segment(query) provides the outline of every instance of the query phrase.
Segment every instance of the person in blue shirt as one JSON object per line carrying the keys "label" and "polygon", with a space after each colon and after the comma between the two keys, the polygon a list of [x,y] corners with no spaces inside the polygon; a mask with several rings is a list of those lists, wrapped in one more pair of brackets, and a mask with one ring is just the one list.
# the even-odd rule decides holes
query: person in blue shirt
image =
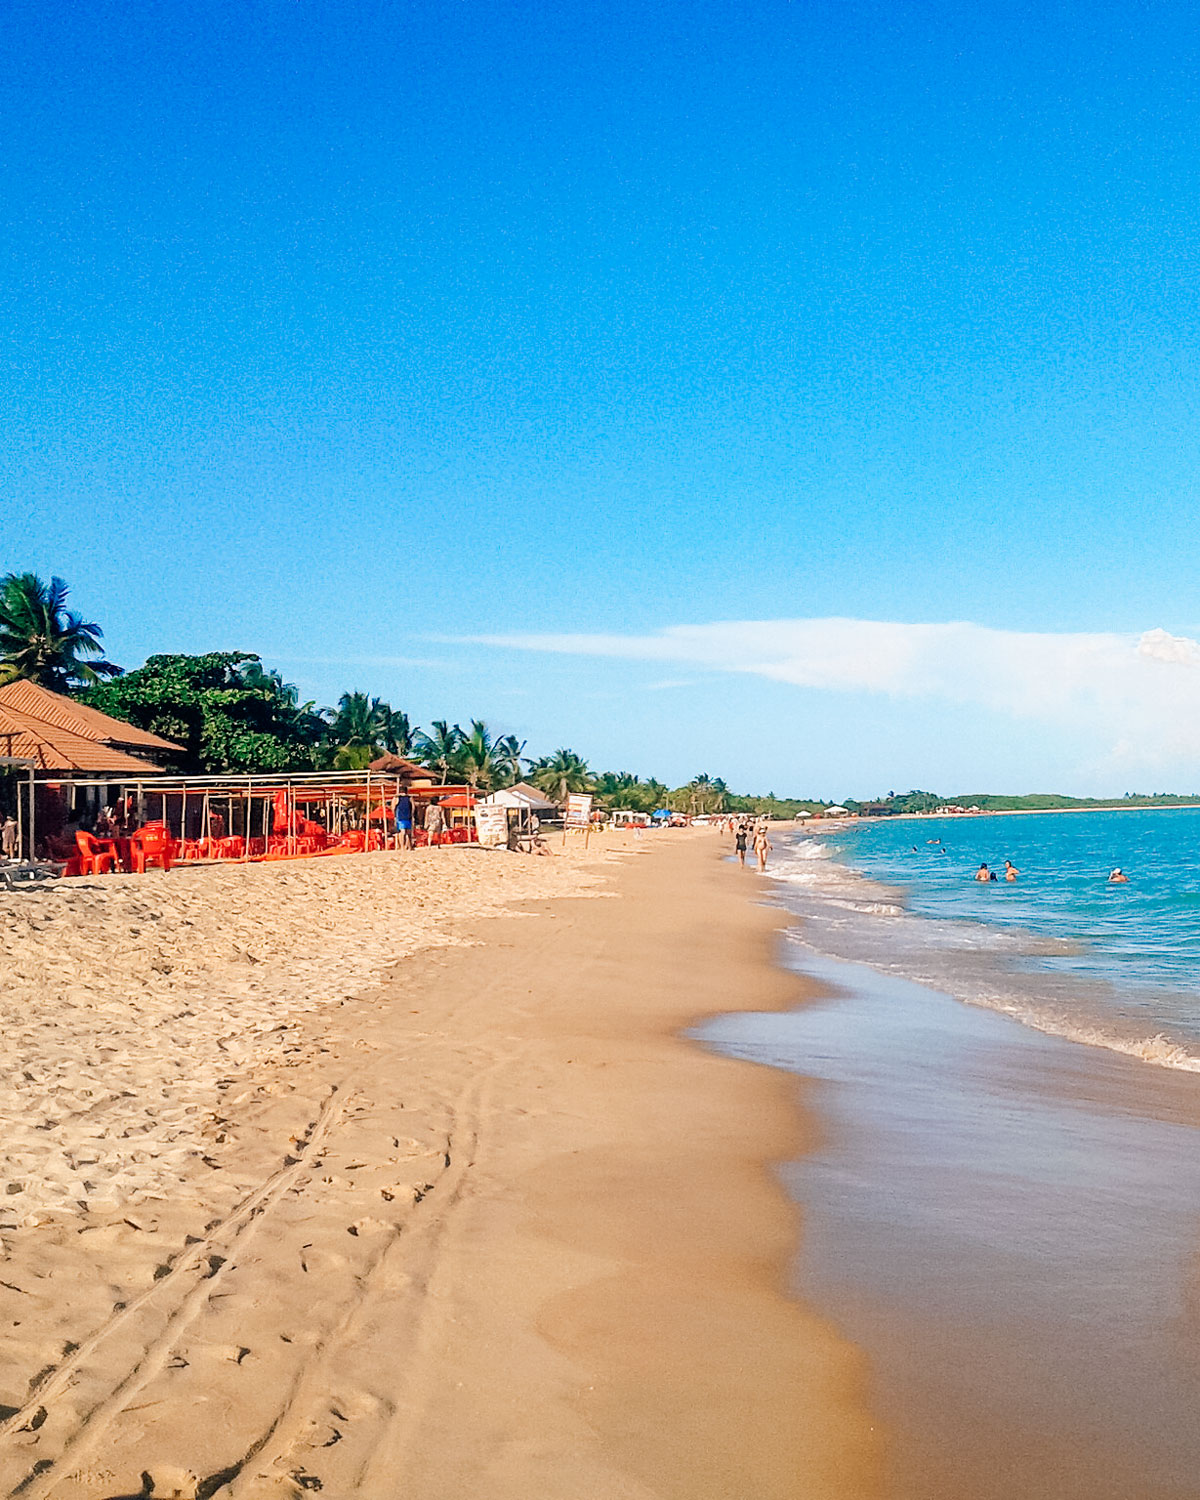
{"label": "person in blue shirt", "polygon": [[414,846],[413,839],[413,807],[411,799],[406,792],[401,792],[397,799],[395,813],[395,828],[401,850],[412,850]]}

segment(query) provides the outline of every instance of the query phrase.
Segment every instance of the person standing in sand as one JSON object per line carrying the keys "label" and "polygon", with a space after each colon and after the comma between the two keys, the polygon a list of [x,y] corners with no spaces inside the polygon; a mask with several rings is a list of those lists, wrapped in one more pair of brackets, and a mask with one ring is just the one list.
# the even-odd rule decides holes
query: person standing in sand
{"label": "person standing in sand", "polygon": [[7,815],[4,820],[3,825],[0,829],[0,849],[5,859],[12,859],[16,857],[18,841],[18,825],[11,815]]}
{"label": "person standing in sand", "polygon": [[425,812],[424,825],[429,847],[436,848],[441,835],[445,828],[445,815],[438,798],[434,797],[430,802]]}
{"label": "person standing in sand", "polygon": [[395,828],[400,848],[405,851],[412,850],[414,846],[413,835],[413,807],[411,798],[408,793],[401,791],[397,798],[395,813]]}
{"label": "person standing in sand", "polygon": [[773,846],[770,841],[767,832],[766,827],[760,824],[755,833],[753,845],[758,861],[759,873],[765,873],[767,862],[767,857]]}

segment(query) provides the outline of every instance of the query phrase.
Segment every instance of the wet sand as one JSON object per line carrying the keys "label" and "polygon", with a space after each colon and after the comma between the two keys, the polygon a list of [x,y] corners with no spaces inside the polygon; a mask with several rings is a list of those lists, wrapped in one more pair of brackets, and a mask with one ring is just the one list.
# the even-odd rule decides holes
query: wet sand
{"label": "wet sand", "polygon": [[766,1167],[812,1144],[792,1079],[691,1047],[676,1034],[700,1014],[795,1005],[806,985],[771,964],[777,915],[752,902],[759,881],[720,862],[711,833],[627,841],[625,856],[569,853],[551,862],[468,852],[341,861],[337,872],[294,868],[159,873],[67,894],[71,905],[5,906],[3,934],[17,985],[7,993],[12,1078],[0,1112],[26,1132],[10,1143],[0,1276],[0,1491],[25,1497],[356,1496],[421,1500],[861,1500],[879,1493],[880,1436],[865,1404],[866,1363],[829,1322],[783,1294],[801,1220]]}
{"label": "wet sand", "polygon": [[795,1269],[796,1288],[857,1342],[871,1362],[870,1401],[889,1431],[885,1492],[894,1500],[1194,1500],[1200,1495],[1200,1092],[1196,1077],[1028,1030],[1010,1019],[864,967],[805,955],[796,959],[829,997],[789,1015],[729,1018],[704,1028],[709,1039],[806,1076],[805,1094],[828,1129],[816,1151],[784,1169],[784,1181],[805,1206],[806,1235]]}

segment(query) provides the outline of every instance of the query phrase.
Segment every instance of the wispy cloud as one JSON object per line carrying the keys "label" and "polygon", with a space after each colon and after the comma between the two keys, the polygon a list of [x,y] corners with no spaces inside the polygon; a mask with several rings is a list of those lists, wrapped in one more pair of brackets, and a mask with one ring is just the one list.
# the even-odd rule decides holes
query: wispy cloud
{"label": "wispy cloud", "polygon": [[1200,761],[1200,641],[1155,628],[1139,634],[1018,632],[993,629],[966,622],[921,624],[830,618],[824,619],[727,622],[669,627],[653,635],[514,635],[477,638],[479,643],[512,649],[686,664],[693,668],[753,674],[804,688],[950,701],[1073,729],[1089,737],[1096,765],[1151,768]]}
{"label": "wispy cloud", "polygon": [[263,651],[264,660],[289,664],[346,667],[422,668],[450,671],[462,670],[462,665],[450,661],[406,656],[374,655],[296,655],[286,652]]}

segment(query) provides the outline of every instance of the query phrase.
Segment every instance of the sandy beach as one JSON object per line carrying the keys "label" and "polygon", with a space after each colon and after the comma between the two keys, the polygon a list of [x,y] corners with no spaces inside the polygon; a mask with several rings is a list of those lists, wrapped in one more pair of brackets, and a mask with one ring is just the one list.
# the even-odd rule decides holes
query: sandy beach
{"label": "sandy beach", "polygon": [[568,849],[542,860],[467,850],[76,882],[4,901],[0,919],[9,1064],[0,1092],[5,1203],[0,1308],[8,1331],[0,1361],[0,1485],[25,1497],[364,1495],[447,1499],[868,1496],[878,1491],[879,1443],[864,1406],[862,1358],[823,1321],[783,1293],[800,1222],[766,1167],[804,1148],[796,1080],[704,1052],[678,1035],[696,1017],[724,1010],[795,1004],[804,984],[770,963],[778,915],[752,901],[759,883],[721,862],[715,835],[691,834]]}

